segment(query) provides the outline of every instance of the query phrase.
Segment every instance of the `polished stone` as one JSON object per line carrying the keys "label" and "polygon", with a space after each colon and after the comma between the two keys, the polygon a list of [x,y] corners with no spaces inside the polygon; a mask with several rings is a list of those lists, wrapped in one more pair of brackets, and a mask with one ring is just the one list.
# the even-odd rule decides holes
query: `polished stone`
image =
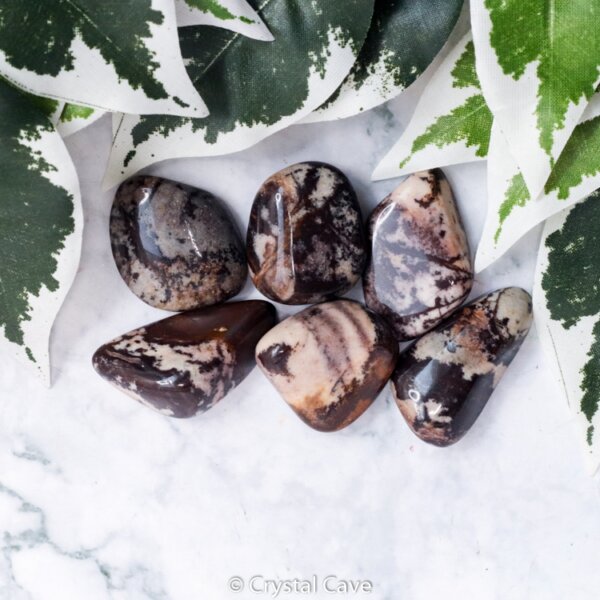
{"label": "polished stone", "polygon": [[112,251],[120,274],[131,290],[144,301],[154,307],[174,311],[188,310],[222,302],[236,295],[244,285],[247,275],[247,268],[243,244],[225,206],[209,192],[172,181],[148,176],[136,176],[123,183],[117,192],[111,212],[110,227]]}
{"label": "polished stone", "polygon": [[499,381],[518,351],[531,326],[532,308],[530,294],[519,288],[506,288],[486,295],[458,311],[447,321],[415,342],[400,356],[392,378],[392,387],[398,407],[413,432],[422,440],[438,446],[448,446],[460,440],[472,426],[482,411]]}
{"label": "polished stone", "polygon": [[364,292],[367,306],[387,319],[393,327],[398,340],[409,340],[422,335],[436,326],[465,300],[469,294],[473,283],[473,272],[468,243],[449,183],[440,170],[418,172],[410,176],[376,207],[369,220],[368,231],[372,250],[370,263],[364,276]]}
{"label": "polished stone", "polygon": [[287,319],[266,334],[257,345],[256,352],[258,365],[288,404],[305,423],[320,431],[333,431],[341,429],[355,421],[373,402],[390,377],[397,357],[398,346],[387,324],[377,315],[367,310],[359,303],[347,300],[339,300],[310,307]]}
{"label": "polished stone", "polygon": [[171,417],[191,417],[212,407],[245,378],[255,365],[255,347],[260,338],[276,324],[276,310],[270,303],[262,301],[247,301],[224,304],[179,314],[127,333],[101,347],[93,357],[94,367],[101,376],[118,388],[143,404]]}
{"label": "polished stone", "polygon": [[307,162],[293,165],[271,176],[261,187],[252,205],[247,238],[247,254],[252,278],[255,285],[263,294],[273,300],[288,304],[307,304],[322,301],[344,293],[354,286],[361,277],[366,261],[366,243],[361,214],[355,192],[346,176],[335,167],[317,162]]}

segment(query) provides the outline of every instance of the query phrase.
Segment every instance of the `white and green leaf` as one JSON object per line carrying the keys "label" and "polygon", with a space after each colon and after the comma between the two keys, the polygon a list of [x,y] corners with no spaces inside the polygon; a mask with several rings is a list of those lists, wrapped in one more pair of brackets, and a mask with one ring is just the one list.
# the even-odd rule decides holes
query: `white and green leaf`
{"label": "white and green leaf", "polygon": [[429,168],[481,160],[487,156],[492,122],[492,117],[481,92],[475,68],[475,55],[471,35],[467,34],[455,48],[451,51],[435,73],[422,95],[411,121],[399,140],[378,165],[373,175],[374,180],[392,178]]}
{"label": "white and green leaf", "polygon": [[129,0],[125,2],[99,2],[95,0],[26,2],[0,0],[0,75],[28,92],[95,108],[141,114],[164,114],[201,117],[206,115],[206,107],[186,74],[179,47],[173,0]]}
{"label": "white and green leaf", "polygon": [[559,158],[541,194],[533,202],[522,173],[511,153],[506,139],[495,121],[493,130],[488,160],[488,210],[483,234],[477,252],[475,267],[478,272],[484,269],[505,253],[524,235],[551,216],[580,201],[600,186],[600,94],[595,94]]}
{"label": "white and green leaf", "polygon": [[76,273],[79,260],[83,222],[79,187],[76,172],[62,140],[50,121],[48,107],[4,82],[0,81],[0,219],[0,353],[3,360],[20,359],[32,367],[48,382],[50,377],[48,344],[52,324]]}
{"label": "white and green leaf", "polygon": [[534,302],[537,327],[541,342],[551,365],[550,372],[555,374],[577,424],[591,471],[595,472],[600,464],[600,212],[600,191],[596,191],[583,202],[549,219],[545,226],[539,254],[534,292]]}
{"label": "white and green leaf", "polygon": [[376,0],[373,20],[366,40],[354,66],[342,85],[327,102],[316,111],[305,118],[303,122],[320,122],[349,117],[377,106],[398,95],[418,78],[430,64],[444,45],[451,33],[461,12],[463,0],[414,0],[410,3],[403,0]]}
{"label": "white and green leaf", "polygon": [[207,25],[221,27],[241,34],[251,38],[266,41],[272,41],[273,37],[269,30],[255,10],[250,6],[246,0],[175,0],[178,27],[201,25]]}
{"label": "white and green leaf", "polygon": [[57,129],[63,138],[65,138],[81,130],[99,120],[107,112],[89,107],[68,103],[66,103],[56,124]]}
{"label": "white and green leaf", "polygon": [[600,18],[600,2],[596,0],[571,0],[567,2],[552,0],[472,0],[471,7],[473,33],[477,57],[477,68],[484,97],[506,139],[531,195],[535,198],[541,193],[554,165],[581,117],[600,80],[600,37],[597,33],[597,23]]}
{"label": "white and green leaf", "polygon": [[185,27],[180,30],[181,47],[190,77],[208,104],[211,114],[207,119],[187,119],[160,116],[146,117],[126,115],[122,119],[113,145],[105,185],[110,187],[149,164],[170,158],[197,156],[211,156],[239,151],[298,121],[323,103],[337,88],[349,72],[364,41],[370,24],[374,0],[350,0],[340,3],[326,1],[272,0],[268,3],[251,0],[251,4],[276,38],[271,44],[249,39],[239,34],[212,27]]}

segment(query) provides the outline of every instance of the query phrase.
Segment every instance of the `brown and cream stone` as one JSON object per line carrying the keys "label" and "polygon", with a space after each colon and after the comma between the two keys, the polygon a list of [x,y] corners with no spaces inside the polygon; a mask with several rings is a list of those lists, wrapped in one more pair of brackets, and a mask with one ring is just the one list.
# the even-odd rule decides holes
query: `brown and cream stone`
{"label": "brown and cream stone", "polygon": [[262,301],[244,301],[225,304],[179,314],[127,333],[101,347],[93,356],[93,365],[101,376],[119,389],[140,402],[168,416],[185,418],[210,409],[245,378],[255,365],[254,353],[257,342],[276,322],[276,310],[270,303]]}
{"label": "brown and cream stone", "polygon": [[366,309],[359,303],[347,300],[340,300],[312,306],[285,320],[265,335],[256,346],[257,364],[285,400],[303,421],[315,429],[328,432],[342,429],[358,418],[373,402],[390,377],[397,357],[398,346],[387,324],[377,315]]}
{"label": "brown and cream stone", "polygon": [[410,176],[376,207],[368,222],[368,233],[371,245],[371,259],[364,277],[364,292],[367,306],[387,319],[393,327],[398,340],[410,340],[431,330],[462,303],[470,293],[473,280],[473,272],[468,243],[449,183],[440,170],[419,172]]}
{"label": "brown and cream stone", "polygon": [[532,320],[531,296],[522,289],[511,287],[493,292],[460,309],[447,321],[415,342],[400,356],[392,378],[392,387],[397,405],[412,431],[424,441],[439,446],[448,446],[460,440],[472,426],[482,411],[496,386],[519,349],[530,328]]}
{"label": "brown and cream stone", "polygon": [[335,167],[320,162],[305,162],[288,167],[270,177],[260,188],[252,206],[247,237],[247,254],[252,278],[255,285],[263,294],[273,300],[287,304],[306,304],[323,301],[346,292],[360,279],[366,262],[366,243],[360,209],[354,189],[345,175]]}
{"label": "brown and cream stone", "polygon": [[124,182],[118,189],[111,211],[110,230],[112,251],[119,272],[133,293],[151,306],[172,311],[188,310],[222,302],[236,295],[244,285],[247,275],[247,267],[243,244],[225,206],[209,192],[169,180],[146,176],[136,176]]}

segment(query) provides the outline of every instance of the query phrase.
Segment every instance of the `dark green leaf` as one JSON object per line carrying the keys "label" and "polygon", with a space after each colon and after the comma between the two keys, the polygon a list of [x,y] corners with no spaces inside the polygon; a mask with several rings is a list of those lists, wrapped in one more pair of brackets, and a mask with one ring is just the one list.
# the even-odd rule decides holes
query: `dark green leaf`
{"label": "dark green leaf", "polygon": [[447,40],[460,14],[463,0],[376,0],[373,20],[366,40],[352,70],[342,85],[336,92],[310,120],[329,119],[347,117],[380,104],[395,96],[410,85],[430,64]]}
{"label": "dark green leaf", "polygon": [[[341,3],[327,1],[301,2],[294,0],[273,0],[260,4],[257,0],[250,3],[274,35],[275,42],[263,43],[220,28],[187,27],[180,30],[181,47],[190,77],[211,111],[207,119],[188,119],[157,117],[127,118],[122,123],[112,161],[114,171],[123,171],[123,158],[126,167],[144,143],[152,141],[144,155],[135,165],[136,170],[153,161],[178,156],[207,155],[231,152],[247,147],[308,113],[330,95],[350,69],[367,33],[373,7],[373,0],[351,0]],[[160,138],[180,139],[181,154],[173,154],[173,143],[162,146]]]}
{"label": "dark green leaf", "polygon": [[44,287],[53,292],[58,290],[59,282],[56,278],[57,256],[64,246],[66,238],[74,231],[74,199],[71,192],[47,179],[56,169],[36,146],[44,132],[58,136],[44,113],[35,102],[11,86],[0,81],[0,257],[0,324],[3,328],[6,339],[20,345],[24,344],[23,324],[32,318],[31,297],[38,296]]}

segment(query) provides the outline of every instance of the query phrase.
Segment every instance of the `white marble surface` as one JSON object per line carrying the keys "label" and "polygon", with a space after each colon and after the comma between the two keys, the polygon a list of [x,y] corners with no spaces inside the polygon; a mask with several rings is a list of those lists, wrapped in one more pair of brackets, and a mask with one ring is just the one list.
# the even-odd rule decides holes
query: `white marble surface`
{"label": "white marble surface", "polygon": [[[256,369],[239,388],[209,413],[188,421],[173,421],[138,405],[99,379],[91,369],[90,358],[98,344],[163,315],[135,298],[120,280],[110,254],[107,225],[111,196],[100,192],[100,183],[110,141],[110,122],[104,119],[68,142],[81,177],[87,227],[79,276],[55,326],[52,345],[55,385],[48,391],[15,364],[5,362],[0,369],[0,599],[5,600],[219,600],[270,597],[248,591],[236,595],[228,592],[228,580],[235,575],[283,580],[333,574],[342,579],[371,580],[372,594],[336,596],[383,600],[478,599],[593,600],[600,594],[600,501],[597,481],[586,474],[575,427],[542,357],[534,330],[475,426],[462,443],[447,449],[430,448],[412,436],[386,391],[356,424],[337,434],[321,434],[304,427]],[[243,153],[223,158],[177,161],[156,166],[152,172],[199,185],[219,195],[234,209],[243,230],[255,190],[267,175],[295,161],[310,159],[331,161],[348,173],[358,191],[366,213],[397,183],[369,184],[371,170],[396,139],[413,109],[418,88],[388,107],[341,123],[295,127]],[[448,169],[474,247],[481,230],[485,211],[485,166],[481,164]],[[537,233],[532,234],[504,259],[477,278],[476,294],[509,283],[531,288]],[[322,590],[316,593],[279,595],[288,598],[336,598]],[[258,296],[248,283],[243,297]]]}

